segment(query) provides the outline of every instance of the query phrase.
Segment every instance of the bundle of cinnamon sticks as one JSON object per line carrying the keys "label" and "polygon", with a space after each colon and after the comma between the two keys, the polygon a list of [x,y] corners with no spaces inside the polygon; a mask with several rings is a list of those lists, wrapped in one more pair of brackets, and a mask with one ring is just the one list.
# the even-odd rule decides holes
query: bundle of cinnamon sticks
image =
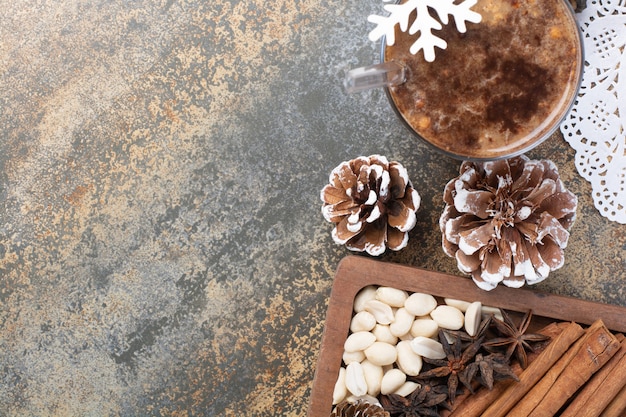
{"label": "bundle of cinnamon sticks", "polygon": [[600,319],[584,330],[578,323],[554,323],[539,331],[553,338],[551,342],[541,351],[528,358],[532,360],[526,369],[513,367],[520,381],[500,381],[494,385],[493,390],[482,389],[473,394],[458,398],[452,411],[445,413],[445,417],[505,417],[545,417],[550,416],[573,417],[617,417],[626,415],[626,340],[622,334],[612,334]]}

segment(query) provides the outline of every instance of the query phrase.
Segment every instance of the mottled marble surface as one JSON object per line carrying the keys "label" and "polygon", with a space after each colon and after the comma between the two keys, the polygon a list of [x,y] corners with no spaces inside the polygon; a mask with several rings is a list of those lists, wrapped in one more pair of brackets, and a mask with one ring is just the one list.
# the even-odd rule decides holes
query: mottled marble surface
{"label": "mottled marble surface", "polygon": [[[456,264],[442,253],[437,228],[443,186],[457,171],[459,164],[417,144],[396,119],[380,90],[347,97],[340,86],[343,74],[349,68],[374,62],[378,47],[367,39],[369,13],[380,12],[380,2],[221,0],[52,1],[17,0],[0,4],[0,416],[58,416],[305,415],[335,266],[349,252],[331,241],[330,226],[321,218],[319,193],[333,167],[356,156],[379,153],[405,164],[424,201],[407,249],[380,258],[456,274]],[[558,134],[528,156],[555,160],[567,186],[579,196],[580,205],[564,267],[539,286],[542,290],[626,306],[626,227],[603,219],[593,207],[590,186],[574,171],[574,153]]]}

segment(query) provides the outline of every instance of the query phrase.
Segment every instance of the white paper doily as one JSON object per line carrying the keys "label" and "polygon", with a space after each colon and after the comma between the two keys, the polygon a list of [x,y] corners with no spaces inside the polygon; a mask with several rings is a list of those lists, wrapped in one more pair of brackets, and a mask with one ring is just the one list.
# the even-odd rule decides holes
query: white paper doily
{"label": "white paper doily", "polygon": [[576,151],[576,167],[581,176],[591,183],[593,190],[593,198],[595,206],[602,215],[613,221],[626,224],[626,61],[626,0],[587,0],[587,7],[576,17],[582,31],[585,55],[585,65],[581,88],[577,99],[572,109],[560,127],[565,139]]}

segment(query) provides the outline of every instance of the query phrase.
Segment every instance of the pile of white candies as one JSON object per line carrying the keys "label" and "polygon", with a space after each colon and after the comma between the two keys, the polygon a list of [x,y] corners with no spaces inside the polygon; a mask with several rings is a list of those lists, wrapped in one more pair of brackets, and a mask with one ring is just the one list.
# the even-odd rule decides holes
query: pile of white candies
{"label": "pile of white candies", "polygon": [[407,381],[407,376],[418,376],[422,368],[422,357],[433,359],[442,359],[446,357],[442,345],[438,340],[439,329],[458,330],[463,328],[471,336],[475,335],[479,327],[483,316],[491,314],[502,319],[501,311],[497,308],[482,306],[481,302],[470,302],[444,298],[445,304],[439,305],[435,297],[429,294],[413,293],[390,287],[367,286],[358,293],[354,301],[354,314],[350,326],[350,333],[344,344],[343,363],[333,391],[333,405],[345,400],[352,402],[363,399],[376,404],[378,394],[393,394],[407,396],[420,386],[417,382]]}

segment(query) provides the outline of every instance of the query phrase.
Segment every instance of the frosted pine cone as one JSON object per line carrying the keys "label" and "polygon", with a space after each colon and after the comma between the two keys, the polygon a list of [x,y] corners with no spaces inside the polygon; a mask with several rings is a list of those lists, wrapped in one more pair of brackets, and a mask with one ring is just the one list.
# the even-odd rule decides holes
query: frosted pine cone
{"label": "frosted pine cone", "polygon": [[368,157],[360,157],[342,163],[331,172],[328,185],[321,190],[321,198],[323,202],[322,211],[325,220],[336,224],[331,235],[337,244],[345,244],[350,250],[363,251],[375,256],[382,254],[387,246],[392,250],[400,250],[408,244],[408,233],[416,224],[416,212],[420,203],[420,195],[412,187],[405,168],[400,163],[393,161],[390,164],[384,156],[373,155]]}
{"label": "frosted pine cone", "polygon": [[566,189],[553,162],[547,160],[535,161],[522,156],[511,159],[484,163],[464,162],[460,168],[460,176],[452,180],[446,185],[443,197],[446,205],[440,219],[443,248],[446,254],[456,258],[459,270],[470,275],[481,289],[492,290],[499,283],[512,287],[522,287],[524,283],[533,284],[544,280],[550,272],[560,268],[564,262],[564,252],[569,236],[569,230],[574,223],[577,205],[577,197]]}
{"label": "frosted pine cone", "polygon": [[379,404],[371,404],[366,401],[358,401],[354,403],[351,403],[347,401],[343,401],[342,403],[338,404],[331,414],[330,417],[388,417],[391,415],[383,409]]}

